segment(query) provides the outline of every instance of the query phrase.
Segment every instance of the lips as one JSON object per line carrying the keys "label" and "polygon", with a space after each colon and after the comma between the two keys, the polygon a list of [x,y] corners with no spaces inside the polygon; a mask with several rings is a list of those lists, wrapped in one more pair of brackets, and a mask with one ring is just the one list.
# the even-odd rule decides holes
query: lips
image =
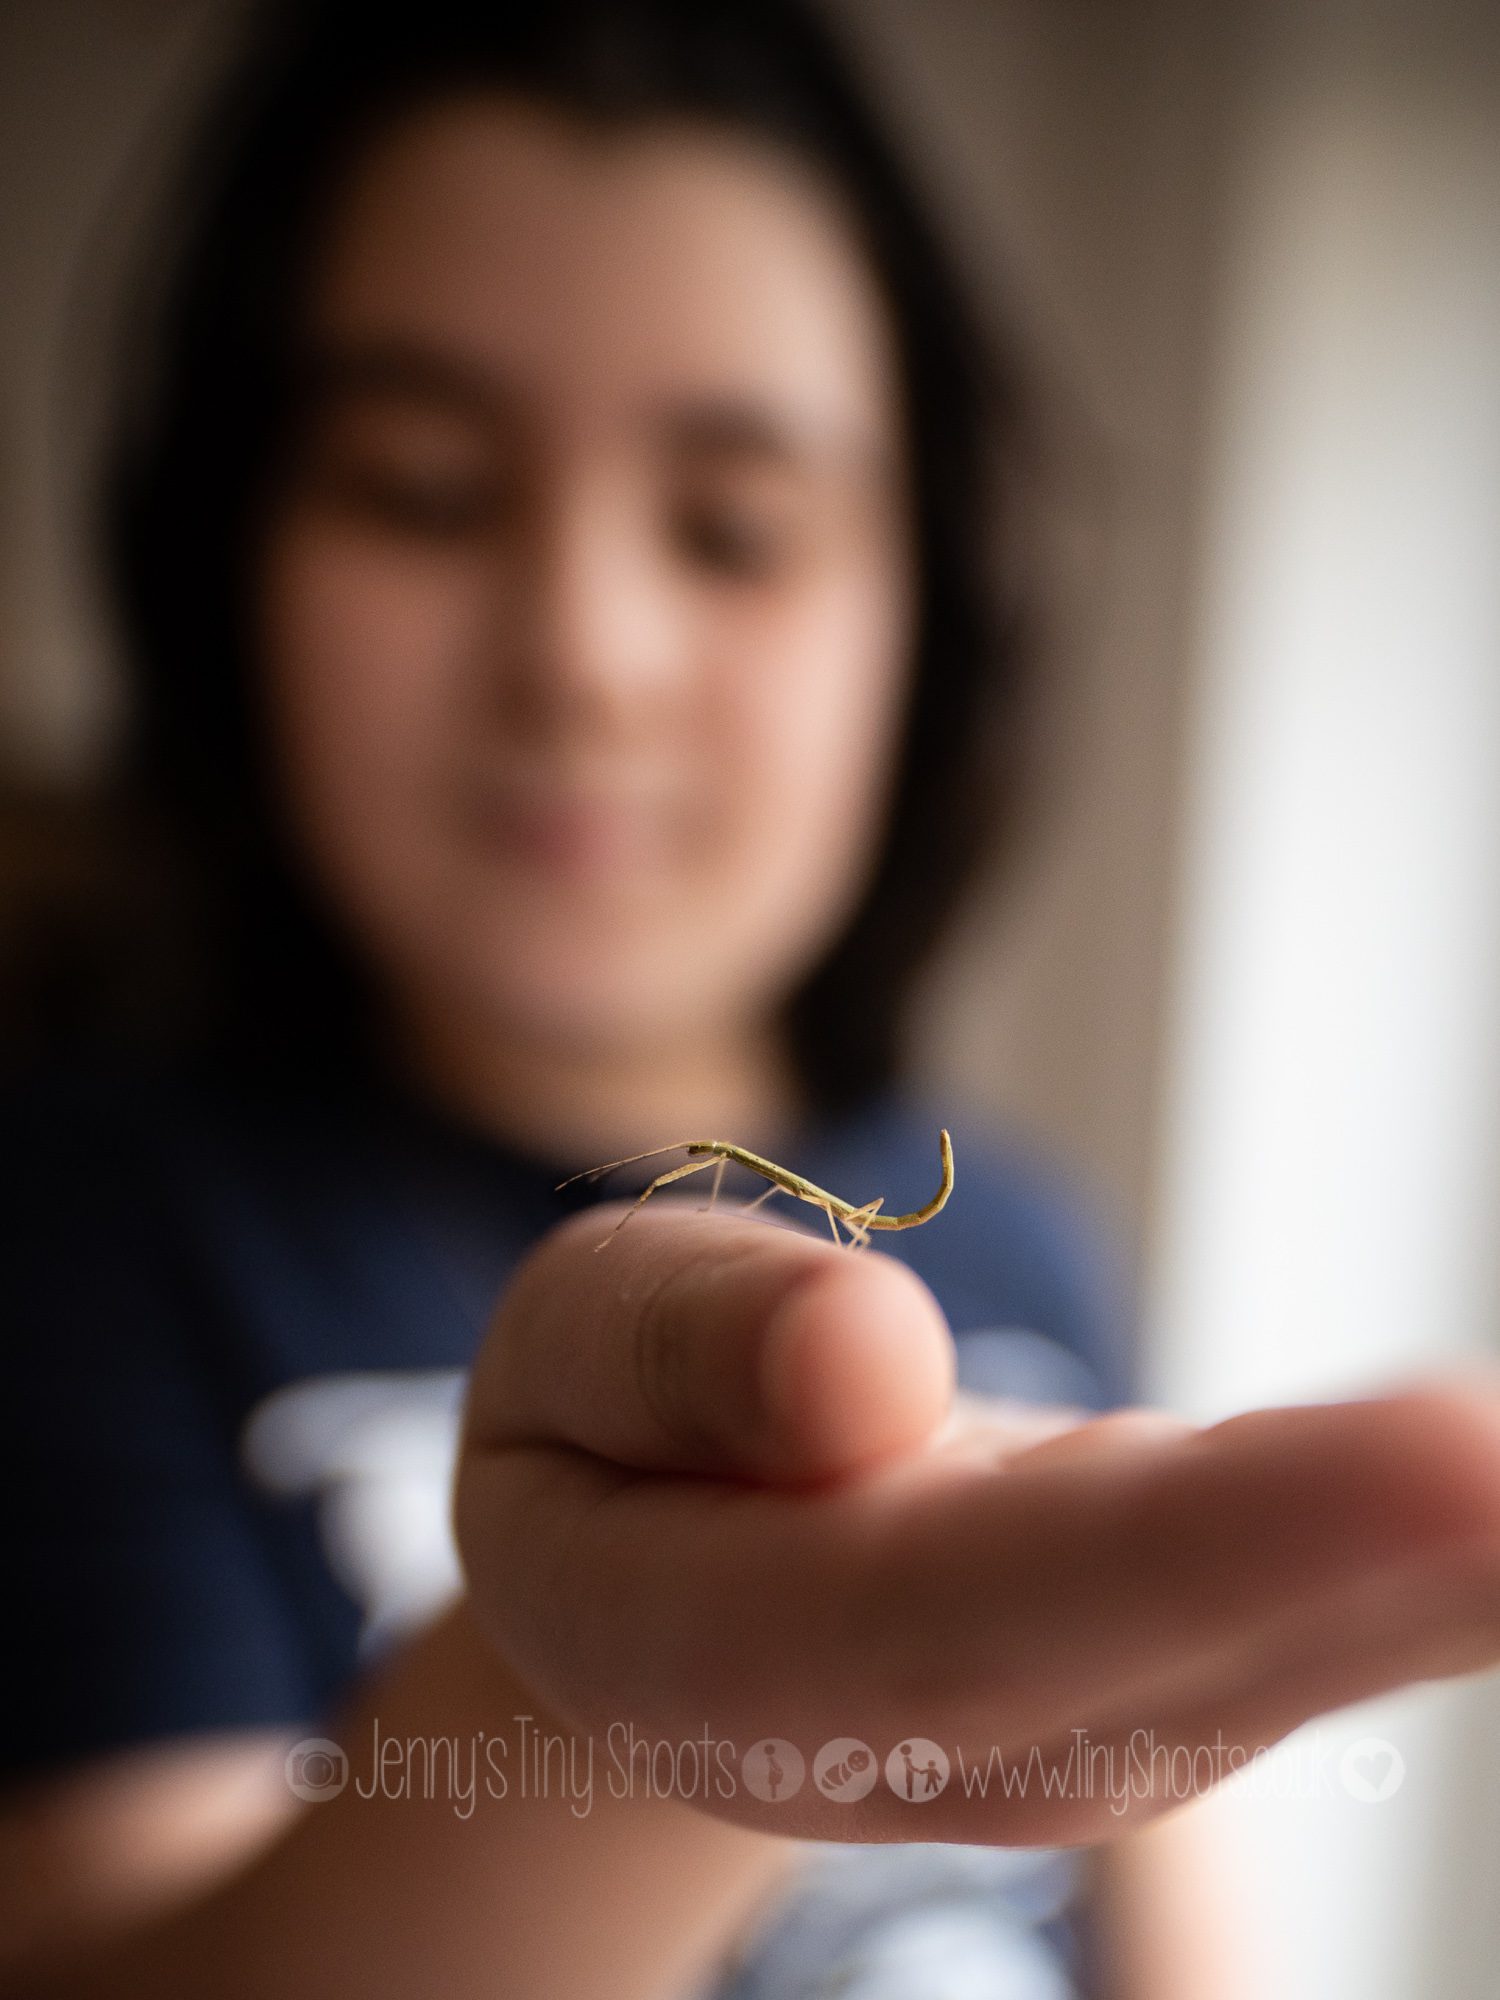
{"label": "lips", "polygon": [[637,802],[557,793],[551,795],[489,794],[480,801],[476,815],[486,844],[527,865],[562,878],[587,879],[622,874],[643,867],[662,852],[662,823],[660,813]]}

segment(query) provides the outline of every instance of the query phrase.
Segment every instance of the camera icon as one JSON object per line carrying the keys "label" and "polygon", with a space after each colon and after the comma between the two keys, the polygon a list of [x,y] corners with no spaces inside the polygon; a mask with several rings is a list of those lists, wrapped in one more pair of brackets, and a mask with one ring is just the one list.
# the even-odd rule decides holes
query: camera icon
{"label": "camera icon", "polygon": [[301,1740],[290,1749],[285,1760],[286,1781],[291,1792],[304,1802],[324,1802],[337,1796],[346,1786],[348,1775],[348,1759],[341,1747],[330,1739],[312,1738]]}

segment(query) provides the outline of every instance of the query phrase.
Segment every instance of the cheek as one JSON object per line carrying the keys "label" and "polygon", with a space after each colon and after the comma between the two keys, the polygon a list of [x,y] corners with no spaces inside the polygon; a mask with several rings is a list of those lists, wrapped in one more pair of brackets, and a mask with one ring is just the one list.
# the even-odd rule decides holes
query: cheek
{"label": "cheek", "polygon": [[471,695],[463,662],[472,655],[473,610],[452,579],[407,572],[349,538],[293,526],[271,544],[265,560],[260,639],[268,730],[285,813],[297,842],[342,907],[376,912],[400,895],[404,879],[419,874],[435,830],[432,804]]}
{"label": "cheek", "polygon": [[798,607],[775,634],[763,634],[745,671],[726,676],[720,738],[727,799],[726,825],[744,918],[774,933],[773,956],[788,971],[817,950],[857,900],[871,865],[883,820],[907,689],[910,630],[908,599],[897,571],[829,586]]}

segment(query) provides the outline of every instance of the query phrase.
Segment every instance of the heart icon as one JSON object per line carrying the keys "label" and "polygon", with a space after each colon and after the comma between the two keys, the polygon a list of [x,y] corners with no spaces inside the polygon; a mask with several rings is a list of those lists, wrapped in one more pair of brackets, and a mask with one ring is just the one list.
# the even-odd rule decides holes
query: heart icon
{"label": "heart icon", "polygon": [[1341,1755],[1339,1766],[1340,1778],[1347,1793],[1360,1803],[1381,1803],[1393,1796],[1403,1783],[1405,1774],[1405,1761],[1397,1747],[1384,1738],[1364,1737],[1352,1742]]}

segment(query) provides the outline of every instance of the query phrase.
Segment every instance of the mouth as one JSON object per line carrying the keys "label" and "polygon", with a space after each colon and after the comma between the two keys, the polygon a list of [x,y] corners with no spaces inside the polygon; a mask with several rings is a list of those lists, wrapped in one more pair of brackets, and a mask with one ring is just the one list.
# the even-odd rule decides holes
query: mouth
{"label": "mouth", "polygon": [[636,798],[558,788],[491,790],[478,795],[472,819],[483,846],[534,871],[569,882],[601,882],[626,878],[660,864],[666,858],[668,825],[663,808]]}

